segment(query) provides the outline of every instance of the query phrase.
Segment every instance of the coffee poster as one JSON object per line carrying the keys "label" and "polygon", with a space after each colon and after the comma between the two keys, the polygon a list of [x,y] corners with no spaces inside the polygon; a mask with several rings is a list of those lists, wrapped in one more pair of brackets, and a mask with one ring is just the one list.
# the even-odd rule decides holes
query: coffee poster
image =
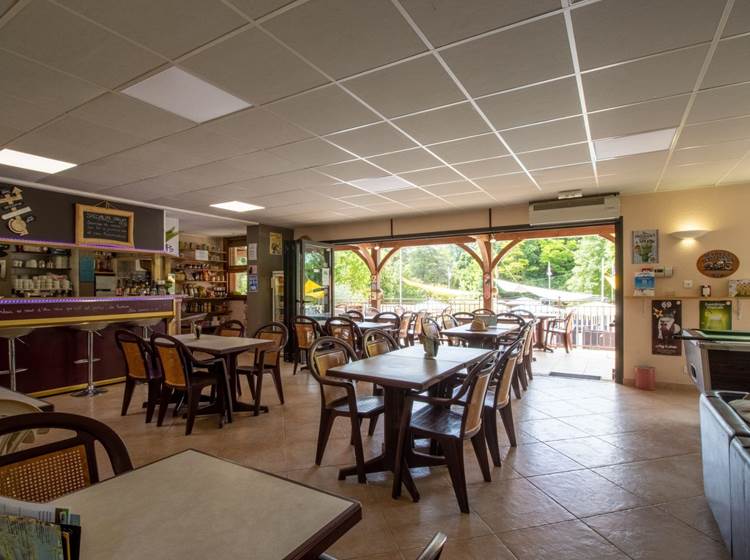
{"label": "coffee poster", "polygon": [[728,331],[732,329],[732,301],[713,301],[701,300],[699,304],[699,326],[700,330],[717,331]]}
{"label": "coffee poster", "polygon": [[652,354],[658,355],[679,356],[682,354],[682,345],[681,340],[675,337],[682,331],[682,315],[681,300],[652,300]]}

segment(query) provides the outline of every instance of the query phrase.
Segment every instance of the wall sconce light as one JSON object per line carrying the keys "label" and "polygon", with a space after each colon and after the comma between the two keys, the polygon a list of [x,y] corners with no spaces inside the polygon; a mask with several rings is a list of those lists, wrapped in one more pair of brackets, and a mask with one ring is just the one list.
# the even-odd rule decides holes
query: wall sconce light
{"label": "wall sconce light", "polygon": [[681,240],[693,240],[698,239],[706,235],[710,230],[694,229],[696,230],[684,230],[671,232],[670,235]]}

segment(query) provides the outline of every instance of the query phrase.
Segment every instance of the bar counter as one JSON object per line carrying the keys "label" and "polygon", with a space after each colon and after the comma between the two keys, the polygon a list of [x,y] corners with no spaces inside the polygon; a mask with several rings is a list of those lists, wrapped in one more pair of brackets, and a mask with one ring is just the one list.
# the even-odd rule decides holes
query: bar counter
{"label": "bar counter", "polygon": [[[97,384],[120,381],[125,376],[125,363],[116,345],[114,334],[118,329],[127,328],[140,333],[140,324],[150,324],[153,331],[175,333],[180,317],[180,296],[140,296],[136,297],[96,297],[0,299],[0,336],[6,329],[29,328],[33,331],[16,342],[16,367],[29,369],[17,375],[17,390],[26,393],[32,393],[41,396],[75,390],[86,385],[87,365],[73,363],[86,357],[86,333],[74,327],[86,323],[107,323],[98,336],[94,336],[94,355],[101,360],[96,362],[94,378]],[[0,338],[0,367],[3,371],[8,369],[7,340]],[[8,376],[1,376],[0,384],[8,387]]]}

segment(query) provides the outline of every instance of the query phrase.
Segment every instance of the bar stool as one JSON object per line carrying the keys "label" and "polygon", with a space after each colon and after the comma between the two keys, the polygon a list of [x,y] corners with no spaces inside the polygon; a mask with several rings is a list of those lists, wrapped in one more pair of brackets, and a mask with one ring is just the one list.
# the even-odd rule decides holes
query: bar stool
{"label": "bar stool", "polygon": [[126,322],[125,326],[132,328],[141,328],[141,338],[149,341],[153,327],[159,324],[163,319],[159,318],[151,318],[147,319],[144,319]]}
{"label": "bar stool", "polygon": [[93,396],[106,392],[106,389],[94,386],[94,363],[101,360],[94,357],[94,335],[101,336],[100,331],[110,324],[106,322],[90,322],[70,326],[74,330],[86,332],[87,336],[87,353],[86,358],[76,360],[74,364],[78,365],[87,364],[88,373],[87,378],[87,387],[71,394],[76,397]]}
{"label": "bar stool", "polygon": [[10,379],[10,388],[13,392],[17,390],[17,374],[26,372],[28,368],[18,368],[16,364],[16,348],[15,344],[17,340],[23,343],[21,337],[28,335],[32,332],[33,328],[9,328],[5,329],[0,329],[0,338],[5,338],[8,342],[8,370],[0,371],[0,375],[9,375]]}

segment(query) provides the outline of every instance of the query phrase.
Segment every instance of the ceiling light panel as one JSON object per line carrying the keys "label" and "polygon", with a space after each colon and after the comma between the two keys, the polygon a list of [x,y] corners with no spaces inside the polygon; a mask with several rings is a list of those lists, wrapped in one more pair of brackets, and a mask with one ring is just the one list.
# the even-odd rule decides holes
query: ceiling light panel
{"label": "ceiling light panel", "polygon": [[240,201],[228,201],[228,202],[212,204],[210,206],[221,209],[240,213],[245,212],[256,210],[260,210],[265,207],[252,204],[245,203]]}
{"label": "ceiling light panel", "polygon": [[669,149],[676,130],[675,128],[661,130],[621,137],[593,141],[596,154],[598,160],[602,160],[644,153],[654,152]]}
{"label": "ceiling light panel", "polygon": [[52,174],[69,169],[76,166],[77,164],[48,158],[5,148],[0,151],[0,164],[25,169]]}
{"label": "ceiling light panel", "polygon": [[349,183],[369,192],[374,193],[378,193],[410,188],[414,186],[412,183],[396,176],[388,176],[384,177],[379,177],[358,179],[349,181]]}
{"label": "ceiling light panel", "polygon": [[176,67],[171,67],[123,90],[124,93],[145,102],[196,122],[203,122],[250,107],[250,104]]}

